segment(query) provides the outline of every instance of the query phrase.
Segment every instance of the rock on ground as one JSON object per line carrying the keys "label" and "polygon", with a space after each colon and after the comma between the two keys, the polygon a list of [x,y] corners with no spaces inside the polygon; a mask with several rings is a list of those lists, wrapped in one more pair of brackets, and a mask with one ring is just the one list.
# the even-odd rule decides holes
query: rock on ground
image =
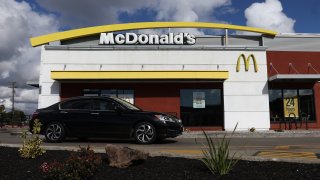
{"label": "rock on ground", "polygon": [[148,158],[149,154],[141,151],[132,149],[130,148],[117,145],[107,144],[105,148],[107,156],[109,161],[109,165],[112,167],[121,168],[125,168],[135,163],[136,162],[140,162],[145,160]]}

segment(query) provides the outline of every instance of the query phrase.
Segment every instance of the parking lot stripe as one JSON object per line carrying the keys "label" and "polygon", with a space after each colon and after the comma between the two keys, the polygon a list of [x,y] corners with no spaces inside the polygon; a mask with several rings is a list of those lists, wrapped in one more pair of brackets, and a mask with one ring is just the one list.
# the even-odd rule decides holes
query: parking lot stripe
{"label": "parking lot stripe", "polygon": [[268,157],[273,158],[296,158],[313,159],[318,159],[317,155],[315,153],[311,152],[299,152],[281,151],[261,151],[257,153],[256,156]]}
{"label": "parking lot stripe", "polygon": [[200,150],[163,150],[160,152],[167,152],[181,154],[202,154],[202,151]]}

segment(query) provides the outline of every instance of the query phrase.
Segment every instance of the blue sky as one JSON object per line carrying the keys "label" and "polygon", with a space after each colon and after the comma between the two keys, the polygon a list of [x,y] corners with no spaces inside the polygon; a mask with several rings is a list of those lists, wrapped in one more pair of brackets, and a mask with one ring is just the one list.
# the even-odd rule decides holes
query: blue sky
{"label": "blue sky", "polygon": [[[280,1],[283,7],[283,11],[288,17],[292,18],[296,21],[294,26],[295,32],[300,33],[320,33],[320,0],[282,0]],[[249,7],[252,3],[257,2],[264,2],[264,0],[254,1],[256,0],[232,0],[232,5],[240,10],[234,15],[227,15],[221,19],[230,19],[231,22],[237,24],[245,25],[245,19],[243,13],[245,9]]]}
{"label": "blue sky", "polygon": [[[54,32],[91,26],[119,23],[149,21],[190,21],[224,23],[246,26],[250,26],[272,30],[282,33],[316,33],[320,34],[320,0],[0,0],[0,30],[1,34],[0,39],[0,104],[4,104],[7,108],[11,106],[11,91],[8,87],[8,82],[16,81],[18,87],[16,91],[16,107],[29,113],[37,109],[38,89],[33,89],[26,85],[26,81],[38,81],[39,77],[40,53],[40,47],[32,48],[29,42],[30,37],[53,33]],[[205,34],[213,32],[196,29],[188,29],[190,33],[194,33]]]}
{"label": "blue sky", "polygon": [[[64,30],[97,25],[117,23],[151,21],[156,21],[160,20],[156,18],[158,11],[157,9],[151,6],[145,6],[142,1],[140,8],[139,6],[133,8],[133,12],[128,12],[121,10],[121,5],[113,7],[119,9],[119,11],[113,14],[117,17],[116,21],[112,20],[108,21],[108,18],[104,21],[91,22],[87,20],[82,20],[83,16],[80,16],[76,13],[74,17],[78,17],[78,20],[82,22],[74,24],[72,23],[68,24],[62,21],[71,17],[72,15],[72,9],[64,8],[60,8],[64,5],[69,3],[56,3],[62,0],[27,0],[28,3],[33,6],[34,10],[40,13],[49,14],[54,14],[58,21],[62,22],[61,25],[60,30]],[[296,33],[320,33],[320,0],[279,0],[283,8],[282,12],[289,18],[292,18],[295,22],[293,28]],[[197,21],[206,21],[215,22],[220,21],[232,24],[241,25],[247,25],[247,20],[243,12],[254,3],[264,3],[266,0],[226,0],[226,5],[216,8],[206,17],[197,19]],[[160,21],[164,20],[169,21],[175,21],[175,19],[165,18]],[[103,6],[108,6],[108,1],[104,1]],[[77,12],[77,5],[74,5],[74,13]],[[70,13],[64,13],[67,9],[71,11]],[[179,6],[178,0],[175,6]],[[97,12],[104,9],[99,8]],[[86,12],[90,18],[90,13]],[[197,4],[196,0],[192,2]],[[278,29],[269,29],[273,31]],[[82,6],[80,2],[78,6]],[[93,8],[92,11],[96,11]],[[96,23],[101,22],[101,24]],[[74,21],[77,21],[75,18]]]}

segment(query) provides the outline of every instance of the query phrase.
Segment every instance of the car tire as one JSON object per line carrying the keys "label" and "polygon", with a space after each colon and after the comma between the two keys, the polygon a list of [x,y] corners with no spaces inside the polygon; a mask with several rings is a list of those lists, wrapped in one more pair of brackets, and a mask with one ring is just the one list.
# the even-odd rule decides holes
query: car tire
{"label": "car tire", "polygon": [[142,122],[138,124],[137,124],[134,129],[134,137],[136,142],[140,144],[149,144],[153,143],[156,139],[156,131],[155,127],[151,124],[147,122]]}
{"label": "car tire", "polygon": [[160,143],[166,139],[165,137],[160,137],[156,139],[156,142]]}
{"label": "car tire", "polygon": [[45,130],[45,137],[47,142],[54,143],[62,142],[65,137],[65,130],[64,126],[61,123],[57,122],[52,122],[48,124]]}

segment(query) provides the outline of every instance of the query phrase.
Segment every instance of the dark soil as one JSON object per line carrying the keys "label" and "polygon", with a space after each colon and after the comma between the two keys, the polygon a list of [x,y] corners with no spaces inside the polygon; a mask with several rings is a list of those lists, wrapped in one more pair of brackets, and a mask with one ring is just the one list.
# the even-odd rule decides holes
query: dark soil
{"label": "dark soil", "polygon": [[[180,180],[178,179],[187,180],[228,179],[291,179],[299,179],[303,180],[312,179],[320,179],[320,164],[303,164],[295,163],[273,162],[265,162],[239,161],[232,171],[227,175],[220,177],[216,175],[213,175],[203,166],[202,161],[182,158],[162,157],[151,157],[143,163],[135,165],[125,169],[119,169],[108,167],[105,154],[101,154],[102,158],[104,161],[92,179],[96,179],[123,180],[127,179],[138,180]],[[43,175],[38,167],[44,162],[51,162],[54,160],[62,161],[70,155],[70,152],[66,151],[47,151],[44,155],[34,159],[28,159],[20,158],[18,152],[18,148],[12,148],[0,147],[0,179],[24,179],[42,179]]]}

